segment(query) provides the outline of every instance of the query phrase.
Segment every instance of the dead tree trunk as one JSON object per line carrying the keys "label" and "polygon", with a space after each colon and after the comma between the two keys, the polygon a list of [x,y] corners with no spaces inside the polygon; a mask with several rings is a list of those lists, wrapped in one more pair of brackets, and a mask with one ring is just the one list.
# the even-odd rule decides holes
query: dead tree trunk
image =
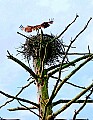
{"label": "dead tree trunk", "polygon": [[[49,99],[48,88],[48,80],[49,78],[47,76],[47,71],[48,70],[44,69],[45,62],[44,64],[45,60],[45,58],[44,58],[46,54],[46,52],[44,48],[43,41],[43,34],[41,30],[41,34],[39,44],[39,48],[41,49],[37,50],[37,49],[35,50],[36,58],[33,60],[35,72],[37,74],[38,78],[36,82],[38,93],[38,103],[40,106],[39,110],[39,114],[41,117],[42,118],[38,118],[41,120],[43,119],[40,119],[43,118],[45,111],[45,107]],[[46,115],[45,119],[48,120],[50,119],[46,117],[52,115],[52,108],[51,104],[49,105],[48,106],[46,111]]]}
{"label": "dead tree trunk", "polygon": [[[39,120],[54,120],[58,115],[64,111],[74,103],[83,103],[83,105],[76,111],[75,112],[73,119],[74,120],[75,120],[78,113],[83,109],[87,102],[88,103],[93,103],[93,100],[88,100],[90,96],[93,92],[93,83],[86,87],[84,87],[68,82],[69,79],[87,63],[93,59],[93,53],[90,53],[90,51],[89,46],[88,49],[89,53],[84,54],[80,53],[69,53],[70,48],[72,48],[72,45],[77,39],[86,29],[88,25],[92,18],[89,19],[89,20],[83,29],[77,34],[73,40],[71,40],[69,45],[64,45],[61,39],[60,41],[59,39],[68,29],[76,20],[78,17],[78,15],[76,15],[75,19],[57,36],[50,35],[46,34],[43,34],[42,29],[40,35],[39,33],[36,35],[30,36],[28,37],[18,32],[18,33],[26,38],[26,40],[25,44],[22,44],[21,49],[22,50],[17,52],[21,53],[24,57],[24,59],[28,61],[30,66],[30,61],[33,56],[33,64],[35,72],[30,67],[26,65],[22,62],[9,53],[9,51],[8,50],[8,55],[7,57],[17,63],[25,69],[31,76],[34,80],[33,81],[29,81],[29,83],[23,87],[21,89],[15,96],[13,96],[2,91],[0,91],[0,93],[9,98],[11,98],[11,100],[7,101],[2,105],[0,107],[1,108],[7,104],[13,101],[13,100],[17,100],[21,107],[20,107],[9,109],[7,109],[11,111],[22,110],[28,110],[33,113],[39,117]],[[53,101],[62,87],[65,83],[73,86],[82,89],[82,91],[71,99],[72,100],[64,100],[61,98],[60,97],[58,101]],[[19,96],[23,91],[26,88],[30,86],[33,82],[34,81],[35,81],[37,89],[38,101],[38,103],[35,103],[30,100],[24,99],[19,97]],[[51,95],[49,96],[48,88],[49,78],[53,77],[56,81],[55,85],[53,87]],[[71,69],[71,71],[63,78],[61,78],[61,71],[65,69],[71,67],[71,66],[75,66],[75,68]],[[82,57],[76,58],[73,60],[69,61],[69,56],[67,55],[74,55],[74,54],[78,55],[82,55]],[[51,111],[53,107],[58,105],[62,103],[66,103],[64,105],[59,108],[55,111]],[[85,93],[89,92],[90,90],[90,95],[89,93],[85,100],[79,100],[79,98],[83,96]],[[39,114],[33,111],[32,109],[38,109],[39,113]],[[31,107],[25,106],[24,102],[30,104]],[[58,72],[58,76],[56,77],[53,75]],[[78,64],[76,67],[75,65],[78,63]],[[61,58],[60,60],[59,62],[59,58]],[[47,65],[48,67],[45,66]]]}

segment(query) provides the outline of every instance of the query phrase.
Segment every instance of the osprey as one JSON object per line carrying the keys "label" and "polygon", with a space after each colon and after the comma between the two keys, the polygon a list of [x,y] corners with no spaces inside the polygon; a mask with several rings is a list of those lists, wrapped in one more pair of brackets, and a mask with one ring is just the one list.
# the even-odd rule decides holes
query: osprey
{"label": "osprey", "polygon": [[22,25],[21,24],[19,28],[23,31],[27,32],[31,32],[35,30],[37,31],[38,30],[42,28],[44,28],[44,29],[50,26],[51,23],[52,25],[54,21],[52,20],[54,19],[50,20],[47,22],[43,22],[42,24],[34,26],[30,26],[28,25],[25,27]]}

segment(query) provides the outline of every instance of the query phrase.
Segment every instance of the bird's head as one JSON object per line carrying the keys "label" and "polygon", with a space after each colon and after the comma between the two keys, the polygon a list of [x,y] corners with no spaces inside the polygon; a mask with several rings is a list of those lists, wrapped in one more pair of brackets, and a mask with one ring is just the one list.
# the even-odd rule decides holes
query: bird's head
{"label": "bird's head", "polygon": [[22,31],[23,25],[20,25],[19,29],[20,28]]}

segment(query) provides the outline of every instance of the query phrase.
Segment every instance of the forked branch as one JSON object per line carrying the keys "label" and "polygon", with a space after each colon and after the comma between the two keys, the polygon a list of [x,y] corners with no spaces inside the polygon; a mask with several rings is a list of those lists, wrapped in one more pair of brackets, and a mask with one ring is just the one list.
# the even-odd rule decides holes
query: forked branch
{"label": "forked branch", "polygon": [[93,59],[93,55],[90,57],[89,57],[77,67],[67,76],[62,80],[62,81],[57,87],[52,98],[52,101],[54,99],[58,92],[61,88],[64,83],[67,82],[68,78],[69,79],[81,68],[88,62]]}
{"label": "forked branch", "polygon": [[[34,81],[35,80],[31,81],[27,84],[21,88],[21,90],[14,96],[17,97],[25,90],[23,89],[25,89],[31,85]],[[14,100],[14,98],[13,98],[9,100],[7,100],[4,104],[3,103],[0,107],[1,108],[8,104]]]}
{"label": "forked branch", "polygon": [[[62,83],[61,81],[57,87],[56,86],[55,92],[53,89],[54,93],[53,91],[48,102],[45,107],[45,112],[43,118],[43,120],[45,119],[46,112],[47,108],[48,105],[52,104],[52,102],[55,97],[61,88],[63,84],[67,82],[68,78],[69,79],[81,68],[88,62],[93,59],[93,55],[90,56],[83,62],[77,67],[67,76],[62,80]],[[66,106],[64,108],[67,108],[67,106],[69,107],[72,103],[78,99],[83,95],[81,94],[80,93],[81,96],[79,96],[79,98],[77,96],[74,100],[73,102],[73,99],[72,100],[70,103],[70,104],[67,105],[67,103]],[[63,111],[63,107],[62,109],[59,110],[53,115],[56,116],[62,112]],[[85,93],[86,89],[88,91],[92,86],[93,88],[93,84],[91,84],[91,86],[85,89],[84,92]],[[77,99],[76,100],[76,98],[77,98]],[[64,110],[65,110],[66,109],[64,109]]]}
{"label": "forked branch", "polygon": [[40,118],[42,117],[28,107],[23,104],[19,101],[18,101],[21,106],[22,106],[34,114]]}
{"label": "forked branch", "polygon": [[92,88],[93,88],[93,83],[84,90],[80,93],[74,98],[70,101],[57,111],[54,113],[53,114],[54,118],[55,117],[66,109],[77,100],[82,96],[89,90]]}
{"label": "forked branch", "polygon": [[73,120],[76,120],[76,117],[85,106],[86,105],[88,100],[90,96],[93,92],[93,87],[92,89],[88,96],[86,96],[86,98],[84,102],[83,101],[83,105],[76,111],[75,109],[75,113],[73,117]]}
{"label": "forked branch", "polygon": [[57,39],[61,37],[68,29],[74,22],[75,24],[75,22],[79,16],[79,15],[76,14],[76,16],[72,22],[66,26],[66,28],[55,38]]}
{"label": "forked branch", "polygon": [[32,70],[32,69],[27,66],[22,62],[16,58],[14,57],[12,57],[14,56],[10,54],[8,50],[7,52],[8,52],[7,58],[8,56],[8,59],[10,59],[17,63],[25,69],[25,70],[29,72],[32,77],[37,80],[37,76]]}
{"label": "forked branch", "polygon": [[[73,66],[74,65],[78,62],[87,58],[90,56],[92,56],[93,54],[88,54],[86,55],[85,55],[74,60],[68,63],[62,65],[62,69],[60,70],[62,70],[69,67],[69,66]],[[49,78],[50,77],[54,74],[59,71],[60,65],[60,64],[56,66],[54,70],[54,66],[52,71],[48,73]],[[57,68],[56,69],[56,67],[57,67]]]}
{"label": "forked branch", "polygon": [[6,93],[2,91],[0,91],[0,95],[1,94],[9,98],[13,98],[13,99],[21,101],[27,103],[31,104],[39,108],[39,105],[38,104],[25,99],[13,96]]}
{"label": "forked branch", "polygon": [[65,29],[56,37],[49,42],[50,43],[56,39],[60,38],[68,29],[77,19],[77,18],[80,16],[76,14],[76,15],[73,21],[65,27]]}
{"label": "forked branch", "polygon": [[[66,83],[74,87],[82,89],[87,89],[85,87],[77,85],[67,81]],[[51,75],[52,78],[57,79],[59,78],[52,76]],[[59,80],[62,82],[62,79]]]}

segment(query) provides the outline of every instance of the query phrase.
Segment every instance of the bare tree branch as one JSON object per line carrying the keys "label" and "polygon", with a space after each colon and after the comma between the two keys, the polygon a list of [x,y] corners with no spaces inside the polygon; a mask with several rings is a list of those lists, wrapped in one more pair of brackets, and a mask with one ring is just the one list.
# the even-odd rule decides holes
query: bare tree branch
{"label": "bare tree branch", "polygon": [[23,86],[19,92],[17,93],[16,97],[23,92],[24,88],[25,89],[32,84],[35,80],[31,80],[33,81],[30,81],[27,85]]}
{"label": "bare tree branch", "polygon": [[[93,59],[93,55],[90,56],[92,57],[89,57],[82,63],[76,68],[67,76],[65,76],[67,77],[63,79],[61,83],[57,86],[56,87],[54,93],[52,91],[52,94],[49,101],[52,102],[52,101],[55,97],[62,86],[65,82],[67,82],[68,79],[74,74],[83,66],[89,61],[92,59]],[[80,60],[80,59],[79,58],[79,60]],[[59,78],[59,80],[60,80],[60,79]]]}
{"label": "bare tree branch", "polygon": [[17,100],[31,104],[39,108],[39,105],[35,103],[25,99],[16,97],[5,93],[6,92],[0,91],[0,95],[1,94],[9,98],[13,98],[13,99]]}
{"label": "bare tree branch", "polygon": [[[77,18],[80,16],[76,14],[76,15],[73,21],[65,27],[65,29],[56,37],[53,39],[57,39],[61,37],[68,29],[77,19]],[[53,40],[52,39],[52,41],[53,41]]]}
{"label": "bare tree branch", "polygon": [[88,100],[90,96],[93,92],[93,87],[92,89],[88,96],[86,96],[86,98],[82,106],[76,111],[75,112],[74,117],[73,115],[73,120],[76,120],[76,117],[85,106],[86,105]]}
{"label": "bare tree branch", "polygon": [[89,90],[93,87],[93,83],[84,90],[80,93],[74,98],[70,101],[57,111],[54,113],[53,114],[54,118],[55,117],[59,114],[66,109],[77,100]]}
{"label": "bare tree branch", "polygon": [[[52,105],[53,107],[59,104],[63,103],[67,103],[71,101],[72,100],[67,100],[63,99],[65,100],[61,99],[63,100],[59,100],[52,103]],[[78,101],[74,101],[73,103],[84,103],[85,100],[76,100]],[[93,103],[93,100],[87,100],[87,103]]]}
{"label": "bare tree branch", "polygon": [[[79,36],[85,31],[89,24],[92,19],[93,18],[90,18],[85,26],[76,36],[73,40],[72,39],[66,51],[64,56],[60,65],[59,73],[59,77],[60,79],[62,66],[63,65],[65,58],[66,58],[70,48],[71,48],[72,45]],[[55,89],[58,83],[59,83],[59,78],[56,84],[55,87]]]}
{"label": "bare tree branch", "polygon": [[[58,79],[56,83],[52,92],[51,98],[50,96],[51,99],[52,97],[52,95],[53,95],[58,84],[60,80],[61,74],[61,72],[62,66],[65,60],[66,57],[67,59],[67,54],[72,44],[75,40],[73,42],[72,40],[66,51],[61,63],[59,70],[59,74]],[[66,31],[71,24],[75,22],[78,16],[77,14],[75,18],[73,22],[72,20],[72,23],[67,26],[67,28],[63,31],[64,32],[60,34],[58,38]]]}
{"label": "bare tree branch", "polygon": [[[75,55],[76,56],[81,55],[85,56],[90,54],[88,53],[69,53],[66,55]],[[60,64],[51,66],[48,68],[47,67],[47,71],[53,70],[54,69],[60,67],[61,62]],[[65,53],[60,53],[63,55],[65,55]],[[64,63],[63,65],[67,64],[68,63]],[[72,67],[74,65],[73,63]],[[93,53],[89,53],[92,54],[93,54]]]}
{"label": "bare tree branch", "polygon": [[[61,73],[62,66],[65,60],[65,58],[66,58],[70,48],[71,48],[71,46],[75,41],[82,33],[83,32],[84,32],[92,18],[91,17],[85,26],[76,36],[71,42],[68,47],[62,60],[59,70],[59,74],[58,79],[56,83],[52,92],[51,98],[54,93],[59,82],[60,81]],[[79,16],[76,16],[75,21],[76,19],[76,18]],[[73,22],[72,21],[72,23],[73,23]]]}
{"label": "bare tree branch", "polygon": [[21,66],[27,71],[28,71],[33,78],[37,80],[37,76],[32,70],[32,69],[27,66],[22,62],[16,58],[12,56],[9,52],[10,51],[7,51],[8,53],[7,57],[17,63]]}
{"label": "bare tree branch", "polygon": [[[10,108],[7,110],[11,111],[24,110],[29,110],[27,108],[23,107],[19,107],[15,108]],[[31,107],[27,107],[30,109],[39,109],[37,107],[33,106]]]}
{"label": "bare tree branch", "polygon": [[43,118],[35,112],[30,109],[28,109],[30,108],[24,105],[19,101],[18,101],[20,105],[24,107],[34,114],[40,118]]}
{"label": "bare tree branch", "polygon": [[19,32],[16,33],[26,38],[32,40],[30,38],[23,34]]}
{"label": "bare tree branch", "polygon": [[[72,66],[75,65],[78,62],[89,57],[89,56],[92,56],[93,54],[90,54],[80,57],[68,63],[65,64],[64,63],[61,70],[65,69],[65,68],[68,68],[69,66]],[[48,76],[51,77],[52,75],[59,71],[59,68],[60,68],[60,64],[56,66],[55,66],[56,69],[53,68],[54,70],[53,70],[52,71],[48,73]],[[57,67],[57,68],[56,67]],[[52,68],[51,68],[52,69]]]}
{"label": "bare tree branch", "polygon": [[[72,55],[78,56],[79,55],[86,55],[93,54],[88,52],[89,53],[85,52],[87,53],[83,52],[85,53],[80,53],[74,52],[76,53],[69,53],[71,52],[68,53],[66,54],[71,56]],[[65,55],[65,53],[60,53],[63,55]]]}
{"label": "bare tree branch", "polygon": [[[24,89],[31,85],[34,81],[35,80],[31,81],[27,84],[28,85],[23,86],[19,92],[15,95],[15,97],[19,97],[17,96],[22,93]],[[2,105],[0,107],[1,109],[3,107],[14,100],[14,99],[14,98],[7,101]]]}
{"label": "bare tree branch", "polygon": [[[72,83],[70,82],[65,82],[68,84],[78,88],[85,89],[86,89],[86,88]],[[51,75],[52,78],[57,79],[59,78],[52,76]],[[62,82],[61,78],[60,81]]]}
{"label": "bare tree branch", "polygon": [[46,55],[46,46],[45,49],[43,52],[45,53],[43,57],[42,54],[42,47],[43,43],[42,45],[43,39],[43,32],[41,28],[41,33],[40,46],[40,50],[39,48],[40,56],[39,54],[40,58],[40,67],[41,77],[43,75],[44,69],[44,63]]}
{"label": "bare tree branch", "polygon": [[[61,88],[64,83],[67,82],[68,79],[73,75],[82,67],[88,62],[92,59],[93,59],[93,55],[90,56],[76,68],[67,76],[63,79],[61,83],[57,86],[54,92],[52,92],[52,95],[51,95],[49,100],[45,107],[45,112],[44,113],[43,120],[45,119],[46,112],[47,108],[47,106],[51,104],[53,99],[54,99],[58,92]],[[59,112],[58,114],[60,114]],[[85,88],[85,90],[86,90],[86,89]],[[71,104],[72,104],[72,103],[71,102]],[[57,117],[57,114],[56,115]]]}
{"label": "bare tree branch", "polygon": [[89,24],[92,19],[91,16],[90,18],[85,26],[76,36],[72,41],[73,42],[69,45],[71,46],[72,44],[80,35],[81,34],[85,31]]}
{"label": "bare tree branch", "polygon": [[[67,54],[71,46],[69,45],[64,57],[63,57],[62,61],[60,65],[59,72],[59,76],[57,81],[52,92],[51,98],[52,96],[53,95],[56,88],[60,80],[61,72],[62,66],[64,62],[65,58],[67,58]],[[50,42],[54,41],[54,40],[59,38],[59,36],[60,38],[62,34],[66,32],[69,27],[76,21],[77,17],[78,17],[80,16],[76,15],[75,19],[69,24],[61,34],[50,41]],[[72,44],[71,43],[71,45],[72,45]]]}
{"label": "bare tree branch", "polygon": [[[56,72],[59,71],[59,68],[61,64],[62,63],[55,65],[48,68],[47,69],[48,73],[49,72],[49,75],[51,78],[50,74],[51,76],[53,72],[54,75],[56,70]],[[75,64],[73,63],[70,65],[71,62],[67,63],[63,63],[62,69],[63,68],[64,70],[64,66],[69,65],[68,67],[71,66],[75,66]],[[50,72],[48,71],[52,71]]]}
{"label": "bare tree branch", "polygon": [[93,59],[93,55],[90,57],[89,57],[77,67],[67,76],[62,80],[62,81],[57,87],[52,98],[50,99],[53,100],[62,86],[65,82],[67,82],[68,79],[73,75],[82,67],[88,62],[92,59]]}
{"label": "bare tree branch", "polygon": [[[88,100],[89,96],[92,94],[93,90],[93,89],[92,89],[91,93],[87,96],[85,101],[83,100],[79,100],[79,98],[85,94],[87,92],[91,90],[91,88],[93,88],[93,83],[86,88],[72,83],[67,81],[88,62],[93,59],[93,54],[90,53],[90,50],[89,45],[88,47],[88,51],[89,53],[69,53],[70,48],[72,48],[72,45],[83,32],[85,31],[89,24],[92,18],[89,19],[87,23],[81,31],[77,34],[76,34],[75,38],[70,41],[69,45],[65,45],[64,47],[63,42],[60,46],[62,45],[62,47],[58,47],[62,49],[61,51],[62,53],[59,52],[58,55],[61,56],[62,60],[60,64],[52,66],[47,69],[44,69],[46,55],[47,55],[47,48],[48,44],[52,44],[50,43],[57,39],[58,39],[69,29],[72,24],[76,22],[76,21],[79,16],[78,17],[77,13],[73,21],[65,27],[65,28],[58,36],[52,37],[50,39],[46,44],[46,46],[43,46],[42,44],[43,37],[43,33],[41,29],[41,37],[39,45],[40,45],[38,49],[39,49],[39,54],[38,58],[35,58],[36,61],[34,63],[38,61],[39,61],[37,66],[37,62],[36,64],[37,70],[39,66],[39,70],[38,75],[29,67],[9,53],[9,51],[7,51],[8,53],[7,57],[15,62],[25,69],[31,75],[34,80],[33,81],[29,81],[29,83],[24,86],[22,86],[19,92],[14,96],[13,96],[2,91],[0,91],[0,95],[1,94],[9,98],[8,101],[1,106],[0,107],[0,108],[13,101],[13,100],[17,100],[21,106],[21,107],[14,108],[8,109],[9,111],[24,110],[28,110],[38,116],[40,119],[44,120],[46,119],[51,120],[55,118],[58,115],[65,110],[71,105],[74,103],[82,103],[83,101],[83,105],[82,105],[79,110],[75,111],[75,115],[74,115],[73,119],[75,119],[77,114],[83,109],[87,102],[88,103],[93,103],[93,100]],[[75,87],[83,89],[83,91],[81,92],[71,100],[59,100],[55,102],[53,102],[54,98],[55,98],[62,87],[65,83],[69,84]],[[39,89],[40,93],[39,102],[38,104],[29,100],[18,97],[22,92],[32,84],[36,79],[37,86]],[[48,79],[53,76],[57,71],[59,73],[58,76],[59,77],[53,77],[58,80],[56,82],[51,95],[49,99],[48,91],[46,95],[46,91],[48,90]],[[71,66],[75,66],[75,67],[62,81],[61,78],[61,74],[63,69],[70,67]],[[58,110],[52,114],[52,107],[56,106],[57,105],[61,103],[66,103],[65,105]],[[70,62],[69,63],[68,55],[85,55],[83,56],[78,58]],[[17,32],[20,35],[26,38],[31,40],[30,37],[27,36],[21,33]],[[35,112],[31,109],[36,109],[39,111],[39,115]],[[74,65],[77,63],[78,63],[82,60],[84,61],[77,66]],[[25,104],[24,106],[24,104],[26,103],[34,106],[27,107]],[[42,55],[42,54],[42,49],[44,53],[44,55]],[[36,49],[35,54],[37,51]],[[35,49],[34,47],[33,50]],[[29,64],[29,59],[28,62]],[[40,80],[39,78],[40,76]],[[53,46],[54,48],[54,45]],[[43,50],[42,48],[43,47]]]}

